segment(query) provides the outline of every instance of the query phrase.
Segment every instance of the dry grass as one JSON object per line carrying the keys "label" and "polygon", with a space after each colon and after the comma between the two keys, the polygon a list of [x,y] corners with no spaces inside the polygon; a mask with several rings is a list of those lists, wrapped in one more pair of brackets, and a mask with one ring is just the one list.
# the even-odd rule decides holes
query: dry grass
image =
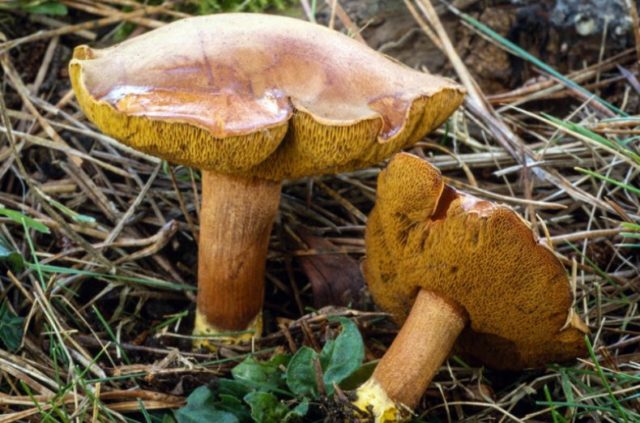
{"label": "dry grass", "polygon": [[[189,331],[193,320],[199,177],[197,171],[164,163],[124,147],[95,130],[80,113],[64,75],[65,62],[74,43],[113,40],[113,24],[124,20],[135,24],[134,34],[186,15],[170,3],[146,8],[131,0],[63,1],[75,18],[45,18],[14,11],[2,16],[5,39],[0,45],[2,72],[2,125],[0,129],[0,204],[22,214],[0,213],[0,245],[25,265],[9,265],[7,253],[0,265],[0,329],[5,349],[0,349],[0,421],[161,421],[162,411],[179,407],[192,389],[224,374],[248,353],[267,358],[275,351],[294,351],[303,344],[318,348],[326,337],[329,315],[349,315],[359,324],[367,344],[367,359],[379,357],[394,335],[393,326],[364,301],[365,312],[330,307],[310,314],[311,287],[297,259],[302,256],[347,254],[359,260],[365,252],[362,237],[367,214],[374,203],[377,169],[285,183],[279,217],[271,238],[266,299],[268,335],[255,343],[210,354],[190,351]],[[470,92],[464,107],[442,128],[410,150],[438,166],[453,186],[512,206],[528,220],[539,236],[551,244],[569,272],[576,294],[576,309],[590,327],[590,357],[538,371],[503,373],[469,366],[454,357],[441,369],[418,411],[426,421],[610,421],[640,421],[640,259],[639,118],[635,118],[639,88],[636,49],[603,56],[598,62],[567,75],[555,75],[538,62],[541,78],[534,84],[488,97],[481,92],[440,26],[438,15],[427,0],[406,1],[417,21],[449,59],[457,76]],[[336,245],[329,252],[309,248],[299,235],[302,226]],[[337,2],[327,1],[331,23],[358,31]],[[25,328],[13,349],[5,342],[15,327]],[[486,30],[483,35],[506,49],[514,48]],[[480,32],[484,29],[462,15],[460,21]],[[607,92],[612,98],[599,98],[599,92]],[[311,13],[310,2],[300,2]],[[556,116],[541,113],[551,108]]]}

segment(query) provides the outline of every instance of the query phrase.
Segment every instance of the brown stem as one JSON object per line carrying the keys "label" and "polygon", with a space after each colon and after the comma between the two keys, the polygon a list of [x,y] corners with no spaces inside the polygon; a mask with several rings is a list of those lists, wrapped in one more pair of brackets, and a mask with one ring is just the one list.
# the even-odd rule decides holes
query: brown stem
{"label": "brown stem", "polygon": [[225,175],[203,170],[198,267],[198,292],[196,325],[195,334],[202,334],[244,330],[252,326],[259,332],[264,290],[264,275],[269,238],[273,222],[278,209],[280,194],[280,182],[254,178],[245,178]]}
{"label": "brown stem", "polygon": [[[416,406],[427,387],[440,366],[449,354],[457,338],[468,320],[466,311],[458,304],[434,293],[423,289],[419,291],[408,317],[394,341],[377,366],[370,380],[358,392],[358,406],[364,410],[371,406],[375,412],[381,406],[370,401],[368,405],[363,402],[364,398],[377,397],[363,391],[370,389],[381,389],[384,394],[396,404],[401,404],[412,409]],[[381,419],[378,421],[395,421]]]}

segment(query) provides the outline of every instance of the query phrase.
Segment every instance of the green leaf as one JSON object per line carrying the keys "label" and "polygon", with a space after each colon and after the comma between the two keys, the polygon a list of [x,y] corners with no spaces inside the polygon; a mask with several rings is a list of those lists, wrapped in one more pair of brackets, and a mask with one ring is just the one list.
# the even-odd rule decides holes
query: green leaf
{"label": "green leaf", "polygon": [[207,422],[226,423],[239,423],[238,418],[229,412],[223,411],[216,408],[215,400],[212,391],[206,386],[201,386],[192,392],[187,399],[187,405],[181,408],[174,413],[178,423],[203,423]]}
{"label": "green leaf", "polygon": [[287,368],[286,375],[286,382],[291,392],[298,396],[309,396],[316,399],[318,393],[316,382],[316,374],[313,362],[317,357],[317,353],[312,349],[308,347],[301,347],[291,359]]}
{"label": "green leaf", "polygon": [[50,232],[49,228],[44,224],[33,219],[17,211],[6,208],[0,208],[0,215],[3,215],[8,218],[19,224],[23,224],[30,228],[42,233],[49,234]]}
{"label": "green leaf", "polygon": [[0,262],[6,262],[9,268],[15,273],[21,272],[24,268],[24,259],[20,253],[12,249],[6,241],[2,238],[0,238]]}
{"label": "green leaf", "polygon": [[320,353],[319,356],[321,367],[323,370],[327,369],[331,361],[331,360],[335,346],[335,340],[327,340]]}
{"label": "green leaf", "polygon": [[340,383],[340,387],[344,390],[354,390],[364,383],[370,378],[378,362],[377,360],[375,361],[371,361],[366,363],[361,366],[348,377]]}
{"label": "green leaf", "polygon": [[22,337],[22,327],[24,319],[14,314],[9,308],[5,300],[0,306],[0,341],[8,351],[16,351],[20,345]]}
{"label": "green leaf", "polygon": [[236,416],[239,420],[243,422],[252,420],[248,409],[242,399],[251,391],[251,388],[243,382],[230,379],[218,379],[216,388],[214,389],[218,397],[217,406],[220,409],[231,413]]}
{"label": "green leaf", "polygon": [[242,396],[238,397],[230,395],[218,393],[218,400],[216,403],[216,408],[230,413],[237,417],[241,422],[251,421],[251,416],[245,404],[242,400]]}
{"label": "green leaf", "polygon": [[364,356],[364,343],[356,325],[352,321],[345,318],[338,319],[342,325],[342,330],[332,345],[326,343],[321,356],[325,353],[325,349],[329,349],[326,354],[325,360],[326,364],[323,368],[324,373],[323,378],[327,392],[330,396],[333,392],[333,385],[338,384],[348,377],[361,366]]}
{"label": "green leaf", "polygon": [[26,12],[36,14],[42,14],[58,16],[63,16],[67,15],[68,11],[67,7],[63,4],[59,3],[55,1],[48,1],[40,3],[38,2],[32,5],[28,5],[23,8]]}
{"label": "green leaf", "polygon": [[309,402],[307,398],[304,398],[295,408],[287,413],[284,417],[283,421],[284,423],[295,422],[299,421],[308,413],[309,407]]}
{"label": "green leaf", "polygon": [[289,411],[287,406],[279,401],[276,396],[268,392],[256,391],[248,394],[244,397],[244,401],[250,406],[252,419],[257,423],[280,423],[288,412]]}
{"label": "green leaf", "polygon": [[342,324],[342,330],[336,339],[327,341],[319,355],[308,347],[301,348],[290,361],[286,376],[287,385],[292,392],[299,396],[309,396],[314,399],[318,394],[314,362],[318,357],[323,373],[323,379],[327,394],[332,396],[334,384],[339,384],[361,367],[364,356],[364,343],[356,325],[348,319],[341,318],[337,320]]}
{"label": "green leaf", "polygon": [[289,360],[288,356],[282,355],[276,355],[268,361],[262,362],[256,360],[252,357],[248,357],[242,362],[233,368],[231,372],[235,380],[241,381],[254,388],[269,391],[276,390],[284,386],[285,382],[283,373],[279,366],[285,366]]}
{"label": "green leaf", "polygon": [[220,395],[227,395],[232,396],[238,398],[242,398],[252,390],[244,383],[240,381],[228,379],[219,379],[217,382],[216,392]]}

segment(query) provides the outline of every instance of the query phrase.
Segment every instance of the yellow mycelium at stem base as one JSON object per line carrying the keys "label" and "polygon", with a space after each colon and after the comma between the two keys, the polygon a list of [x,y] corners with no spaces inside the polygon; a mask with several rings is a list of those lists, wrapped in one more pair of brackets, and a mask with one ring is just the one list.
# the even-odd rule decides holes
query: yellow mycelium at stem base
{"label": "yellow mycelium at stem base", "polygon": [[204,348],[214,352],[218,347],[211,342],[215,341],[216,344],[221,343],[231,345],[249,341],[253,338],[259,338],[262,333],[263,321],[261,312],[255,317],[244,331],[240,332],[235,332],[217,328],[207,322],[205,316],[197,310],[196,313],[193,335],[203,337],[195,339],[193,344],[195,348]]}
{"label": "yellow mycelium at stem base", "polygon": [[389,397],[381,386],[374,378],[370,378],[368,381],[358,388],[356,392],[357,398],[354,405],[363,411],[373,415],[375,423],[392,423],[405,421],[406,419],[400,409],[401,406],[398,405]]}

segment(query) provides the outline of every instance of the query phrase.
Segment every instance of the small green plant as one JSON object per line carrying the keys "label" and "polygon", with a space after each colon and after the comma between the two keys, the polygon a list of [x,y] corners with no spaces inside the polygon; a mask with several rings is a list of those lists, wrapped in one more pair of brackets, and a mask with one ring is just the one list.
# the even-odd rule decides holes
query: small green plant
{"label": "small green plant", "polygon": [[22,271],[24,267],[24,259],[20,253],[11,247],[11,246],[4,238],[0,236],[0,263],[6,265],[9,269],[15,273]]}
{"label": "small green plant", "polygon": [[210,386],[202,386],[193,391],[187,400],[187,405],[174,413],[178,423],[198,423],[206,421],[226,423],[272,423],[301,421],[318,400],[333,395],[335,388],[361,368],[364,355],[364,346],[362,338],[355,324],[348,319],[340,318],[342,332],[333,340],[327,341],[320,354],[308,347],[302,347],[293,356],[286,354],[274,355],[269,361],[259,361],[249,356],[231,371],[232,378],[219,379]]}
{"label": "small green plant", "polygon": [[0,10],[18,10],[29,13],[62,16],[67,15],[68,11],[67,7],[63,4],[57,1],[43,0],[13,0],[0,3]]}
{"label": "small green plant", "polygon": [[0,346],[10,351],[16,351],[20,345],[22,337],[22,329],[24,318],[18,316],[11,311],[6,301],[5,301],[0,304]]}

